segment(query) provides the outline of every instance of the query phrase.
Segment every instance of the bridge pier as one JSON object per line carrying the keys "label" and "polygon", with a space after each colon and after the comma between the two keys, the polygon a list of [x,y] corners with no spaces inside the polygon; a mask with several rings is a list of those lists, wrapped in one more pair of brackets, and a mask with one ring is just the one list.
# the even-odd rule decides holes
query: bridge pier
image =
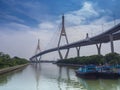
{"label": "bridge pier", "polygon": [[59,56],[62,61],[63,57],[60,51],[61,50],[58,50]]}
{"label": "bridge pier", "polygon": [[76,47],[77,53],[77,57],[80,57],[80,46],[78,47]]}
{"label": "bridge pier", "polygon": [[34,57],[33,62],[36,61],[36,57],[35,59]]}
{"label": "bridge pier", "polygon": [[101,55],[101,47],[102,43],[98,43],[100,44],[96,44],[97,49],[98,53],[98,55]]}
{"label": "bridge pier", "polygon": [[58,44],[58,51],[61,61],[63,59],[67,59],[69,51],[69,48],[67,48],[67,51],[64,58],[63,57],[60,51],[60,49],[59,49],[62,37],[65,37],[66,42],[68,45],[68,40],[67,35],[65,29],[64,18],[64,14],[62,17],[62,27],[59,39]]}
{"label": "bridge pier", "polygon": [[38,63],[40,62],[41,58],[41,56],[37,57],[36,56],[33,60],[33,62]]}
{"label": "bridge pier", "polygon": [[59,56],[61,60],[66,59],[68,58],[69,50],[69,48],[68,48],[66,53],[65,56],[66,57],[63,57],[61,52],[59,51],[61,50],[58,50]]}
{"label": "bridge pier", "polygon": [[68,47],[65,57],[66,60],[68,58],[69,50],[69,48]]}
{"label": "bridge pier", "polygon": [[113,35],[111,34],[109,34],[110,43],[111,47],[111,53],[114,53],[114,46],[113,39]]}
{"label": "bridge pier", "polygon": [[41,58],[41,56],[40,56],[38,61],[40,62]]}
{"label": "bridge pier", "polygon": [[37,56],[35,59],[36,64],[38,61]]}

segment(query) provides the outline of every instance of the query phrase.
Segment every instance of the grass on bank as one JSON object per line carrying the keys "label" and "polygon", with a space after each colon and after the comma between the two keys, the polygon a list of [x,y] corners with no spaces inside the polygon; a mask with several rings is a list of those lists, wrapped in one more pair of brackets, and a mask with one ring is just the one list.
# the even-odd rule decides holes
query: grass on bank
{"label": "grass on bank", "polygon": [[78,57],[66,59],[57,61],[57,63],[60,63],[63,64],[61,63],[66,64],[74,64],[87,65],[91,64],[98,65],[102,65],[107,63],[108,64],[113,65],[120,64],[120,54],[116,53],[110,53],[108,54],[104,55],[106,56],[101,55],[97,55],[85,56]]}
{"label": "grass on bank", "polygon": [[5,54],[2,52],[0,52],[0,69],[3,68],[10,67],[14,66],[28,63],[28,60],[24,59],[25,58],[21,58],[14,56],[16,57],[11,58],[10,55],[6,54]]}

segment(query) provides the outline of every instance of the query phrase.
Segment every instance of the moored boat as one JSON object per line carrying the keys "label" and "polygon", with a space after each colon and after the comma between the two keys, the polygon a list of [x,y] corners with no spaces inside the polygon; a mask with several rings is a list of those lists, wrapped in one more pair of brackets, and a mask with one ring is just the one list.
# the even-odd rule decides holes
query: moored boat
{"label": "moored boat", "polygon": [[98,74],[98,77],[102,79],[118,79],[120,75],[119,74],[118,72],[114,72],[113,68],[110,66],[103,66],[98,69],[97,67]]}
{"label": "moored boat", "polygon": [[77,71],[76,69],[76,75],[79,77],[86,79],[97,79],[98,77],[97,73],[98,75],[98,73],[96,69],[96,66],[94,65],[86,65],[88,66],[84,66],[80,67]]}
{"label": "moored boat", "polygon": [[76,69],[76,75],[81,78],[90,79],[118,79],[120,76],[120,72],[115,72],[113,67],[111,66],[100,66],[90,65],[86,65],[88,66],[84,66],[80,67],[77,71]]}

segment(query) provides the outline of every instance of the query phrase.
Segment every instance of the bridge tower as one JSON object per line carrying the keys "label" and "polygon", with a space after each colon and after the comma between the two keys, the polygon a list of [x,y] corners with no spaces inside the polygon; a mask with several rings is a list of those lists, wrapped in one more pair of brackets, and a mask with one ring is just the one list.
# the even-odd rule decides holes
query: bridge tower
{"label": "bridge tower", "polygon": [[60,49],[59,49],[62,37],[65,37],[66,43],[67,44],[69,44],[68,39],[66,33],[65,28],[64,15],[62,17],[62,27],[59,38],[58,45],[58,52],[61,60],[64,59],[66,59],[68,57],[69,49],[68,47],[66,54],[65,53],[65,57],[63,57],[61,52]]}
{"label": "bridge tower", "polygon": [[[40,43],[40,39],[38,39],[38,41],[37,46],[35,51],[35,55],[39,53],[40,51],[41,53]],[[35,59],[35,62],[39,62],[41,58],[41,55],[38,60],[37,56]]]}

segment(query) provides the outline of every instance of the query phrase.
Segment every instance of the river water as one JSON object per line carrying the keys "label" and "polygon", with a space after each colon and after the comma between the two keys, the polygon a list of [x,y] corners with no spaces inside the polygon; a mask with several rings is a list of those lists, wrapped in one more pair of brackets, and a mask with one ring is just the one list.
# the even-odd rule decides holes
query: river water
{"label": "river water", "polygon": [[12,72],[2,75],[0,75],[0,90],[120,90],[120,79],[116,80],[101,80],[103,79],[95,80],[86,80],[79,78],[78,79],[75,75],[75,69],[64,67],[59,67],[53,64],[49,63],[42,63],[40,64],[33,64],[29,65],[23,69]]}

